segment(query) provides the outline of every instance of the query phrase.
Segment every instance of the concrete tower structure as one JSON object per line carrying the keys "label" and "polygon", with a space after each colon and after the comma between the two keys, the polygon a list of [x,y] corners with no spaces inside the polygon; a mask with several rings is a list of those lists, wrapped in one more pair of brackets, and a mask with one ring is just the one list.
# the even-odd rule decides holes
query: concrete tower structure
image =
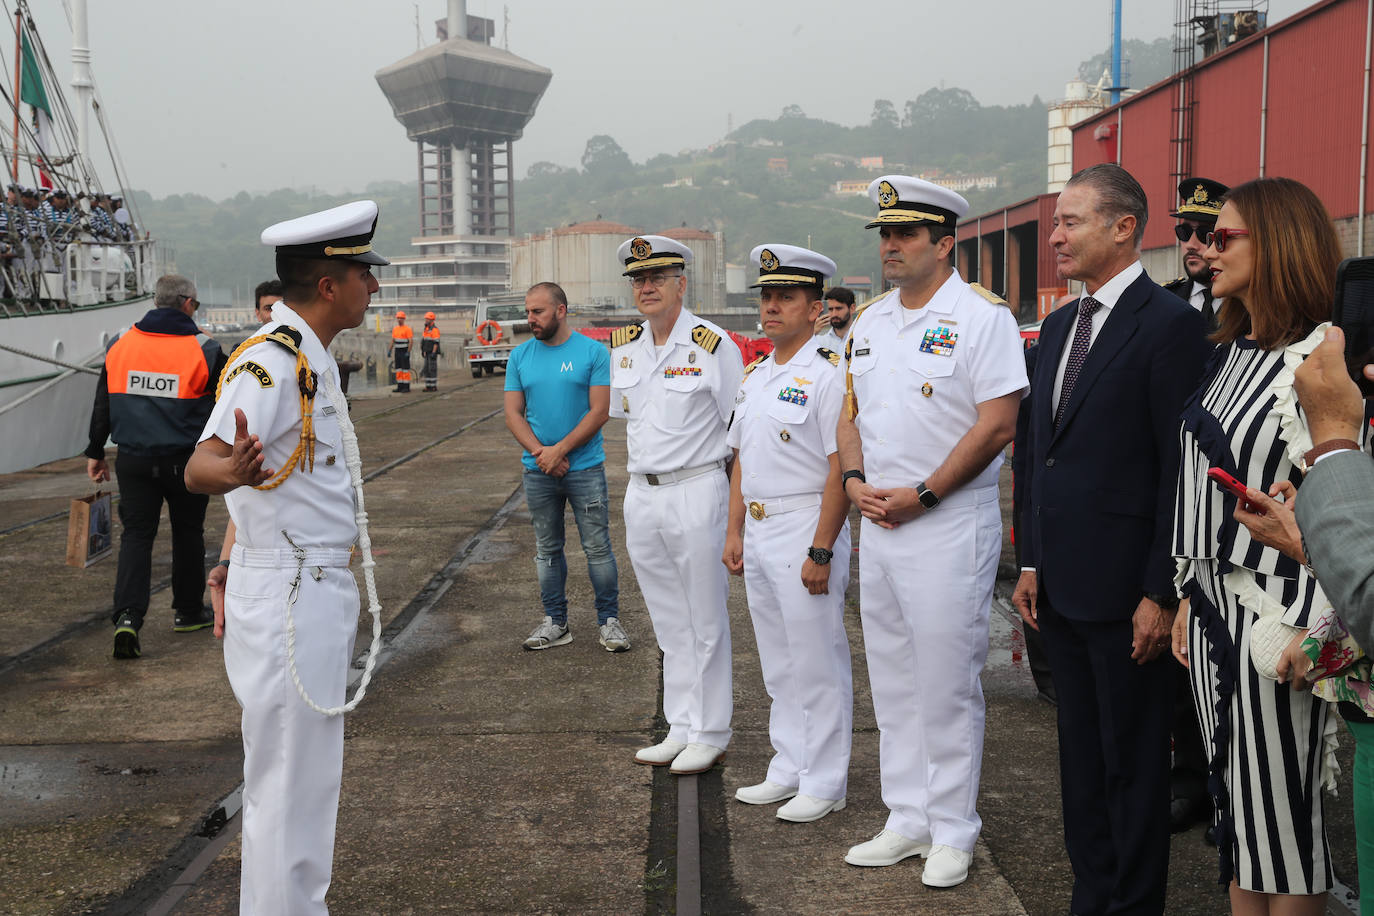
{"label": "concrete tower structure", "polygon": [[512,142],[520,137],[551,79],[551,71],[489,44],[495,32],[493,20],[467,16],[465,0],[448,0],[448,17],[437,25],[441,41],[377,72],[376,79],[410,138],[418,144],[421,236],[509,236],[514,224]]}

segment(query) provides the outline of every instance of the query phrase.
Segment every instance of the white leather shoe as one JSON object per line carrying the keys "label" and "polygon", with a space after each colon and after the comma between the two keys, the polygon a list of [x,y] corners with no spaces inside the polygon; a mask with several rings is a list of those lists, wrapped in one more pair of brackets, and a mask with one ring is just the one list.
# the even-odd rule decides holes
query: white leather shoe
{"label": "white leather shoe", "polygon": [[756,785],[741,787],[735,793],[736,800],[750,805],[764,805],[782,802],[797,795],[797,788],[780,785],[769,780],[765,781]]}
{"label": "white leather shoe", "polygon": [[851,847],[844,859],[850,865],[873,867],[891,865],[913,856],[924,856],[930,853],[930,844],[911,839],[889,829],[884,829],[870,841]]}
{"label": "white leather shoe", "polygon": [[670,740],[665,740],[658,744],[641,750],[637,752],[634,759],[636,763],[644,765],[661,766],[669,764],[688,746],[681,742]]}
{"label": "white leather shoe", "polygon": [[722,760],[725,754],[725,750],[708,744],[691,742],[683,749],[672,762],[670,772],[675,775],[690,775],[704,772],[710,769],[718,762]]}
{"label": "white leather shoe", "polygon": [[963,883],[966,879],[972,859],[972,854],[947,845],[939,844],[932,847],[928,855],[922,877],[923,884],[933,887],[947,888]]}
{"label": "white leather shoe", "polygon": [[846,802],[845,798],[835,799],[825,799],[803,794],[799,794],[786,804],[780,807],[776,813],[777,818],[786,821],[798,823],[805,823],[818,820],[830,812],[844,809]]}

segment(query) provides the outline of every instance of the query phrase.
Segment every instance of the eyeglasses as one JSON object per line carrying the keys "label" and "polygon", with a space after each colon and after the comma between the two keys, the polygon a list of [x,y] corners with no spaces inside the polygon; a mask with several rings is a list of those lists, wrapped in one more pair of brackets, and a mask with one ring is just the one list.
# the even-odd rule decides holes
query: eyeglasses
{"label": "eyeglasses", "polygon": [[681,276],[680,274],[659,274],[652,276],[635,276],[630,278],[630,284],[632,288],[639,289],[644,287],[646,283],[652,284],[653,288],[661,288],[671,279],[675,279]]}
{"label": "eyeglasses", "polygon": [[1230,239],[1249,236],[1249,230],[1225,228],[1209,231],[1204,239],[1205,243],[1215,248],[1218,253],[1224,252]]}
{"label": "eyeglasses", "polygon": [[182,295],[179,298],[184,302],[191,302],[194,310],[198,310],[201,303],[195,298],[190,296]]}
{"label": "eyeglasses", "polygon": [[1207,244],[1207,235],[1209,231],[1204,225],[1181,222],[1174,225],[1174,233],[1177,239],[1182,243],[1187,243],[1190,238],[1195,236],[1198,242],[1203,244]]}

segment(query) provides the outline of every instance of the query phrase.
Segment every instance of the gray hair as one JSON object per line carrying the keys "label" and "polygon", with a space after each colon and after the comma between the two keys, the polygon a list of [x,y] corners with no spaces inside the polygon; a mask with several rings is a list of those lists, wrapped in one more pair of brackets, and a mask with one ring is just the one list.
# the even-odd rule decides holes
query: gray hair
{"label": "gray hair", "polygon": [[1065,187],[1079,185],[1094,188],[1098,193],[1097,213],[1110,222],[1129,215],[1135,217],[1136,223],[1133,241],[1136,248],[1140,248],[1148,218],[1148,205],[1145,193],[1138,181],[1125,169],[1113,163],[1103,163],[1086,168],[1073,175]]}
{"label": "gray hair", "polygon": [[157,308],[179,308],[182,304],[183,299],[197,299],[197,291],[193,281],[181,275],[167,274],[156,280],[154,303]]}

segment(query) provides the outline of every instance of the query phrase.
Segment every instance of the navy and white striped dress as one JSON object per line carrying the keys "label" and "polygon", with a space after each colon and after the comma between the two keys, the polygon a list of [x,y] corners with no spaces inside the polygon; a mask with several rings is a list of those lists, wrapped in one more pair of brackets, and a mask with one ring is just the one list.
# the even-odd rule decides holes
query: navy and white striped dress
{"label": "navy and white striped dress", "polygon": [[1261,492],[1278,480],[1302,481],[1296,462],[1312,444],[1292,389],[1292,371],[1322,338],[1324,325],[1291,347],[1267,351],[1244,339],[1216,348],[1203,383],[1182,414],[1182,454],[1176,506],[1174,553],[1180,561],[1180,591],[1191,599],[1188,646],[1194,700],[1204,736],[1211,751],[1209,790],[1217,807],[1217,830],[1222,884],[1234,877],[1242,889],[1265,893],[1316,894],[1332,888],[1332,863],[1323,825],[1321,789],[1330,715],[1325,702],[1260,676],[1251,662],[1249,641],[1253,623],[1260,614],[1280,614],[1284,623],[1300,627],[1327,603],[1315,581],[1298,562],[1256,541],[1232,516],[1237,500],[1206,477],[1209,467],[1220,467]]}

